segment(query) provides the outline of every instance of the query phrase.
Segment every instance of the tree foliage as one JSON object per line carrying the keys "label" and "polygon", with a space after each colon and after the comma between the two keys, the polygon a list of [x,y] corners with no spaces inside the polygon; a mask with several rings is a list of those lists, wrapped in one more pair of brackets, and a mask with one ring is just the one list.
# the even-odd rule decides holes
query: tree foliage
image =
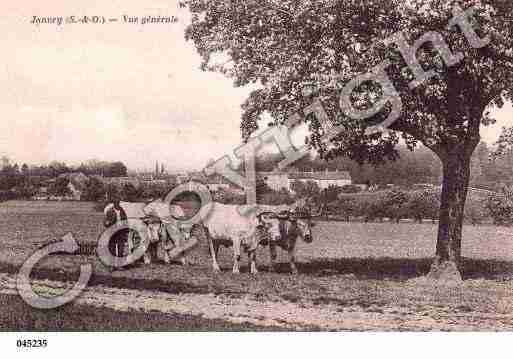
{"label": "tree foliage", "polygon": [[50,195],[59,196],[63,196],[70,195],[71,191],[68,186],[70,182],[68,178],[62,177],[57,177],[50,185],[48,188],[48,192]]}
{"label": "tree foliage", "polygon": [[308,180],[310,181],[304,181],[296,180],[291,183],[290,188],[295,194],[298,198],[304,198],[319,197],[321,190],[318,184],[314,181]]}
{"label": "tree foliage", "polygon": [[[338,104],[341,87],[350,80],[387,60],[393,64],[389,74],[400,91],[403,104],[402,117],[393,126],[411,147],[420,141],[430,148],[442,152],[444,145],[464,140],[477,141],[479,124],[493,121],[483,113],[490,103],[501,107],[506,99],[511,99],[513,82],[511,38],[513,27],[510,17],[513,8],[511,2],[502,0],[448,1],[417,1],[387,0],[375,1],[351,0],[292,1],[286,0],[269,2],[261,0],[227,1],[194,0],[189,2],[193,17],[192,23],[187,29],[186,38],[192,40],[203,59],[202,68],[217,71],[233,78],[236,87],[253,84],[257,87],[243,105],[242,131],[245,138],[258,128],[258,120],[265,113],[269,113],[275,121],[283,123],[291,113],[310,105],[311,96],[304,96],[304,88],[314,85],[313,94],[322,101],[331,119],[345,127],[345,133],[337,138],[334,146],[326,155],[346,154],[353,158],[379,161],[384,156],[391,156],[398,139],[397,133],[363,136],[365,123],[357,123],[341,113]],[[410,42],[433,30],[441,33],[454,52],[459,51],[465,54],[464,59],[450,70],[444,67],[441,55],[426,46],[421,54],[421,62],[427,67],[436,71],[436,75],[412,92],[407,85],[412,79],[411,73],[399,70],[404,67],[404,60],[393,47],[385,46],[381,41],[401,31]],[[476,22],[483,33],[491,38],[490,46],[479,49],[472,48],[460,32],[447,26],[452,18],[452,9],[455,4],[476,7]]]}
{"label": "tree foliage", "polygon": [[95,177],[91,177],[87,182],[83,193],[82,194],[82,200],[87,201],[91,201],[95,202],[105,200],[106,188],[103,182],[99,178]]}
{"label": "tree foliage", "polygon": [[[320,101],[332,124],[343,130],[327,144],[321,140],[324,128],[312,114],[305,119],[311,129],[310,144],[320,152],[323,158],[342,156],[361,162],[381,163],[384,158],[397,158],[396,147],[401,137],[411,150],[420,142],[437,154],[443,165],[443,185],[435,265],[434,277],[438,278],[446,270],[461,279],[455,270],[461,258],[461,238],[464,207],[470,178],[471,155],[480,141],[480,127],[494,122],[487,111],[492,106],[502,107],[505,101],[513,99],[513,22],[511,18],[513,3],[508,0],[316,0],[235,0],[227,1],[192,0],[188,2],[192,14],[192,22],[186,31],[186,38],[192,40],[203,60],[202,69],[220,72],[233,79],[235,86],[251,85],[256,87],[242,105],[241,129],[243,138],[248,139],[257,128],[264,115],[270,115],[274,122],[282,124],[294,113],[301,113],[315,100]],[[401,106],[398,119],[389,127],[392,131],[365,134],[366,127],[383,122],[394,109],[390,103],[380,112],[364,121],[350,117],[339,108],[341,90],[354,79],[386,63],[384,70],[400,96]],[[422,69],[434,73],[417,86],[411,86],[416,78],[395,44],[384,41],[400,34],[410,44],[433,32],[447,44],[452,55],[462,54],[462,58],[451,64],[430,41],[415,53]],[[352,93],[352,105],[361,110],[369,109],[385,94],[379,85],[366,81]],[[478,39],[474,44],[459,26],[451,26],[456,5],[462,10],[473,9],[473,15],[465,17],[475,31]]]}
{"label": "tree foliage", "polygon": [[513,225],[513,189],[509,187],[505,187],[498,193],[494,193],[489,196],[486,201],[486,206],[493,220],[495,225]]}

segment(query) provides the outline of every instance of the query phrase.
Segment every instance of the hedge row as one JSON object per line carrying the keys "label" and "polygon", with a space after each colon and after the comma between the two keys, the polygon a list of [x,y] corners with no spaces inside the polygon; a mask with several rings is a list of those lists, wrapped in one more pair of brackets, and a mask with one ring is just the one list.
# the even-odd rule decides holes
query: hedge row
{"label": "hedge row", "polygon": [[[430,219],[434,221],[438,218],[440,203],[440,192],[435,190],[427,190],[404,191],[402,190],[391,190],[350,195],[340,195],[338,200],[331,202],[328,206],[328,212],[330,216],[348,221],[352,219],[362,219],[366,222],[378,220],[382,221],[386,218],[398,222],[402,219],[411,219],[420,223],[425,219]],[[486,202],[475,198],[469,198],[466,203],[465,210],[465,219],[468,223],[477,224],[481,223],[491,216],[486,207]]]}
{"label": "hedge row", "polygon": [[491,194],[487,199],[486,204],[486,208],[490,215],[493,220],[494,224],[499,225],[505,225],[509,226],[513,225],[513,188],[509,187],[504,187],[497,193]]}

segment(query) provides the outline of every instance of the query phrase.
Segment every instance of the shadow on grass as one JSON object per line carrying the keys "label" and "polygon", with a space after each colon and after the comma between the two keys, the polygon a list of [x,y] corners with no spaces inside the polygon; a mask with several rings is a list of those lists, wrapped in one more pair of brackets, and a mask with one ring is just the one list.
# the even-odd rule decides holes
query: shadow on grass
{"label": "shadow on grass", "polygon": [[[313,278],[348,275],[357,280],[366,280],[364,279],[402,281],[426,275],[430,269],[432,258],[407,259],[395,258],[340,258],[338,259],[321,259],[297,264],[299,273]],[[114,277],[112,273],[94,273],[89,282],[89,286],[103,285],[116,288],[153,290],[172,294],[189,293],[197,294],[224,293],[241,294],[245,293],[244,289],[236,288],[225,288],[223,280],[220,284],[216,281],[199,283],[190,278],[186,280],[179,280],[167,278],[133,278],[128,271]],[[462,265],[463,279],[483,279],[499,281],[513,280],[513,262],[464,258]],[[30,274],[33,279],[46,279],[60,281],[76,281],[79,275],[78,270],[68,271],[59,270],[55,268],[40,268]],[[275,271],[285,279],[290,276],[290,270],[288,262],[276,263]],[[19,272],[19,267],[14,265],[0,262],[0,272],[15,274]],[[260,269],[265,273],[270,269],[266,266],[261,264]],[[256,276],[255,280],[267,278]],[[219,278],[225,278],[223,273]],[[242,268],[243,272],[248,268]]]}
{"label": "shadow on grass", "polygon": [[[433,258],[427,258],[412,259],[404,258],[340,258],[338,259],[325,259],[313,260],[309,262],[299,263],[298,268],[300,273],[320,277],[335,275],[354,275],[359,279],[381,279],[404,280],[425,275],[429,272]],[[513,278],[513,262],[464,258],[461,267],[463,279],[479,279],[502,280],[509,280]],[[289,273],[289,263],[279,263],[276,267],[278,273]]]}
{"label": "shadow on grass", "polygon": [[195,315],[175,314],[169,313],[133,311],[129,312],[116,311],[108,308],[100,308],[83,305],[72,305],[68,304],[59,308],[48,310],[41,310],[30,307],[17,296],[0,294],[0,305],[4,310],[0,312],[0,331],[130,331],[221,331],[226,332],[239,331],[284,331],[285,329],[277,327],[269,327],[259,326],[248,323],[242,323],[238,324],[216,319],[210,319]]}

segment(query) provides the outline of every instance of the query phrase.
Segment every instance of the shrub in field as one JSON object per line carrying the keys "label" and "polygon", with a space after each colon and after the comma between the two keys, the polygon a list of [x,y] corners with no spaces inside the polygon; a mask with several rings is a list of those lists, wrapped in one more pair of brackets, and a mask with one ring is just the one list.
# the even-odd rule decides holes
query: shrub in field
{"label": "shrub in field", "polygon": [[360,205],[357,199],[352,197],[344,197],[336,201],[330,202],[327,207],[327,211],[329,215],[341,218],[346,221],[350,221],[351,217],[355,217],[359,216],[360,212]]}
{"label": "shrub in field", "polygon": [[342,193],[338,195],[338,200],[330,203],[330,213],[341,216],[346,218],[351,217],[363,217],[366,222],[372,221],[376,219],[382,221],[384,217],[387,217],[386,204],[386,197],[385,192],[363,192],[356,194],[348,194]]}
{"label": "shrub in field", "polygon": [[395,220],[398,222],[403,218],[408,218],[408,209],[407,204],[410,198],[409,193],[401,190],[397,190],[386,191],[380,201],[386,216],[387,217]]}
{"label": "shrub in field", "polygon": [[377,219],[381,221],[385,218],[390,218],[397,221],[401,219],[408,218],[414,219],[421,222],[423,218],[427,218],[434,219],[438,218],[439,202],[439,193],[435,190],[405,191],[396,189],[394,190],[380,191],[371,193],[367,192],[352,195],[342,194],[336,204],[331,203],[331,208],[332,212],[336,210],[342,215],[347,212],[352,217],[363,217],[366,222],[372,221]]}
{"label": "shrub in field", "polygon": [[361,192],[361,188],[359,186],[355,185],[346,185],[341,187],[341,191],[342,193],[346,193],[350,194],[353,193],[357,193]]}
{"label": "shrub in field", "polygon": [[321,199],[320,197],[319,199],[321,202],[325,204],[327,203],[331,203],[338,200],[340,194],[343,193],[343,187],[336,186],[332,185],[330,185],[330,186],[322,191]]}
{"label": "shrub in field", "polygon": [[289,205],[294,203],[294,197],[287,189],[282,189],[278,191],[271,190],[259,196],[258,197],[258,203],[268,205],[282,205],[284,204]]}
{"label": "shrub in field", "polygon": [[354,207],[353,209],[354,217],[362,217],[367,218],[367,211],[369,206],[371,205],[372,201],[364,197],[354,197]]}
{"label": "shrub in field", "polygon": [[26,184],[24,185],[20,185],[16,187],[11,191],[17,200],[18,199],[22,199],[27,200],[34,196],[37,192],[37,189],[33,186],[31,186]]}
{"label": "shrub in field", "polygon": [[407,210],[408,216],[421,224],[424,218],[428,218],[434,220],[438,217],[438,213],[440,206],[440,196],[438,191],[432,190],[422,190],[418,191],[414,191],[410,193],[409,200],[406,206]]}
{"label": "shrub in field", "polygon": [[95,177],[91,177],[86,184],[81,198],[85,201],[91,201],[96,202],[105,199],[106,189],[104,183],[99,179]]}
{"label": "shrub in field", "polygon": [[397,190],[391,190],[375,192],[370,196],[361,197],[359,205],[359,210],[365,218],[366,222],[378,219],[382,222],[385,217],[398,221],[402,218],[408,218],[406,204],[408,203],[409,197],[408,191]]}
{"label": "shrub in field", "polygon": [[120,195],[122,200],[130,202],[134,202],[138,201],[141,197],[142,193],[141,189],[137,187],[131,183],[125,183],[122,187]]}
{"label": "shrub in field", "polygon": [[246,196],[245,194],[235,193],[236,192],[221,189],[213,193],[212,197],[215,202],[217,202],[225,204],[236,204],[241,205],[246,203]]}
{"label": "shrub in field", "polygon": [[141,188],[141,199],[147,200],[161,198],[165,197],[168,192],[173,189],[170,186],[158,183],[150,183],[148,184],[143,184]]}
{"label": "shrub in field", "polygon": [[368,197],[362,200],[360,207],[360,211],[364,212],[364,221],[366,222],[373,221],[377,219],[382,222],[385,217],[389,216],[389,210],[387,207],[387,198],[386,193],[382,192],[378,192],[372,197]]}
{"label": "shrub in field", "polygon": [[494,224],[499,225],[508,225],[508,226],[513,224],[513,191],[509,188],[504,188],[498,193],[494,193],[489,196],[486,200],[485,208],[488,210],[489,214],[493,220]]}
{"label": "shrub in field", "polygon": [[59,177],[55,179],[55,180],[48,188],[48,192],[50,195],[59,196],[65,196],[71,194],[71,192],[69,188],[68,189],[68,184],[70,183],[69,179],[68,179],[64,177]]}
{"label": "shrub in field", "polygon": [[295,194],[299,198],[313,198],[311,197],[317,198],[321,194],[321,190],[317,183],[313,181],[307,181],[305,182],[297,180],[291,183],[291,189]]}

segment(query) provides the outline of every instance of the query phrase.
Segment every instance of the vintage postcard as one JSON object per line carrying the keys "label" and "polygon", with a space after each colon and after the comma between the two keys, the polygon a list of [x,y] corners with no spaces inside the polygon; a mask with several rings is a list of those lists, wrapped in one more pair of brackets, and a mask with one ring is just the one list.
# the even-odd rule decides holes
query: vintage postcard
{"label": "vintage postcard", "polygon": [[[483,332],[513,330],[513,2],[501,0],[218,0],[38,1],[2,1],[0,27],[2,33],[0,163],[0,328],[4,332],[396,332]],[[22,351],[48,347],[48,339],[43,335],[18,335],[14,345]]]}

